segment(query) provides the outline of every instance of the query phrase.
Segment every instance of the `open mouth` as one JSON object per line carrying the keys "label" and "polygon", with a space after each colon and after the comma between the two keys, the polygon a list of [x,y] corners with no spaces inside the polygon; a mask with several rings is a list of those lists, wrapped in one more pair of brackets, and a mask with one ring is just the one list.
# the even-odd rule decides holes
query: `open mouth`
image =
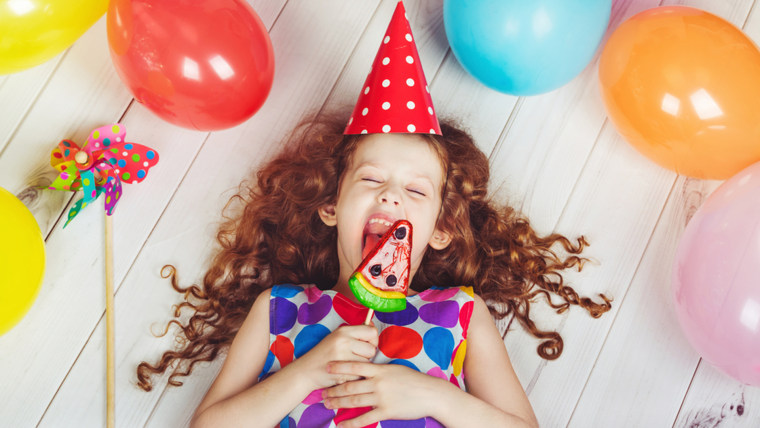
{"label": "open mouth", "polygon": [[393,225],[393,221],[387,218],[374,216],[369,219],[363,230],[362,243],[362,259],[366,258],[367,254],[376,246],[383,236]]}

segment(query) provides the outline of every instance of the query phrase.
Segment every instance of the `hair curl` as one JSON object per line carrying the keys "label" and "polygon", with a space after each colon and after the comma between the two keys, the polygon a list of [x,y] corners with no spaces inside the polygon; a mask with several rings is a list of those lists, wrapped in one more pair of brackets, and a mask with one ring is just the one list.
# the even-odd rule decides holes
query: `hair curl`
{"label": "hair curl", "polygon": [[[171,325],[179,327],[180,349],[166,351],[155,365],[143,361],[137,368],[138,386],[147,391],[152,388],[151,376],[173,367],[168,383],[176,387],[183,383],[175,378],[190,374],[197,363],[212,360],[231,343],[259,293],[279,283],[313,283],[322,289],[331,288],[338,279],[337,230],[323,224],[318,214],[320,206],[335,202],[340,179],[359,141],[359,137],[342,135],[344,120],[324,116],[298,126],[281,152],[258,171],[255,182],[243,182],[224,210],[226,221],[221,225],[217,238],[221,247],[204,277],[202,286],[179,287],[174,266],[166,265],[161,272],[186,299],[175,307],[174,318],[166,326],[165,334]],[[531,303],[540,296],[560,314],[574,304],[584,308],[595,318],[610,310],[610,299],[601,294],[602,304],[578,295],[573,288],[564,284],[561,272],[572,267],[581,270],[586,259],[580,256],[587,243],[582,236],[574,242],[559,234],[539,236],[525,219],[513,209],[496,205],[488,197],[489,166],[487,159],[467,133],[448,123],[441,123],[442,136],[425,135],[447,171],[438,226],[453,236],[450,245],[442,250],[428,249],[410,287],[419,292],[433,285],[470,285],[486,301],[493,316],[498,319],[511,315],[539,340],[538,354],[545,359],[556,359],[562,353],[563,342],[559,332],[539,330],[530,316]],[[189,309],[191,314],[187,322],[180,319],[183,309]],[[560,256],[553,248],[558,244],[568,255]],[[559,304],[553,301],[552,296],[559,297]]]}

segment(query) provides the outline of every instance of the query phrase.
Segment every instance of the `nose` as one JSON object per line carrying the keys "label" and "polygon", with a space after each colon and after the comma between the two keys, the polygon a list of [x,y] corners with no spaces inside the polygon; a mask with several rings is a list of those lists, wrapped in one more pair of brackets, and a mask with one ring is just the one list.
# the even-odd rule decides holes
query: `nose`
{"label": "nose", "polygon": [[379,194],[378,199],[381,204],[391,204],[397,207],[400,203],[400,193],[391,187],[387,185]]}

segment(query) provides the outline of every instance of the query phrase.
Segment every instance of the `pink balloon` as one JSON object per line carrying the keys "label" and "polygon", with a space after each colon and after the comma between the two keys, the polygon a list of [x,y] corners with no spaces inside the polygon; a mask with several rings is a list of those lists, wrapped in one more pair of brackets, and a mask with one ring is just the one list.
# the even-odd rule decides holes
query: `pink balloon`
{"label": "pink balloon", "polygon": [[109,46],[114,65],[121,79],[137,100],[166,121],[188,128],[208,131],[228,128],[239,124],[251,117],[263,104],[272,86],[274,69],[274,53],[266,28],[249,4],[243,0],[111,0],[107,16]]}
{"label": "pink balloon", "polygon": [[760,385],[760,258],[760,163],[756,163],[738,173],[715,190],[690,221],[679,244],[673,271],[673,289],[676,311],[680,324],[691,344],[704,359],[734,378],[746,384]]}

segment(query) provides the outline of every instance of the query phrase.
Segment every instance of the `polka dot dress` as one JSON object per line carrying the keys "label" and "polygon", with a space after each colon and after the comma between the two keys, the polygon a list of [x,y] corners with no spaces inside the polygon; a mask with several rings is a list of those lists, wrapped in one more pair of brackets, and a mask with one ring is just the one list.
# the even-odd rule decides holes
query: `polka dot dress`
{"label": "polka dot dress", "polygon": [[399,2],[378,51],[371,70],[361,90],[356,106],[345,130],[344,134],[391,133],[421,133],[442,134],[433,106],[432,101],[411,30],[403,4]]}
{"label": "polka dot dress", "polygon": [[[378,350],[372,361],[381,364],[400,364],[421,372],[447,380],[464,390],[462,369],[466,350],[466,336],[473,308],[473,294],[471,286],[454,288],[433,288],[407,298],[408,304],[404,311],[386,313],[376,312],[373,321],[380,332]],[[342,325],[358,325],[363,323],[368,309],[354,302],[341,294],[331,290],[322,291],[314,286],[281,285],[273,287],[270,300],[270,349],[259,380],[265,378],[306,353],[326,336]],[[281,421],[279,427],[333,427],[342,420],[352,419],[370,408],[331,410],[322,405],[321,390],[316,390],[309,395]],[[383,428],[408,427],[441,427],[438,422],[429,417],[416,420],[397,421],[387,420],[370,426]]]}

